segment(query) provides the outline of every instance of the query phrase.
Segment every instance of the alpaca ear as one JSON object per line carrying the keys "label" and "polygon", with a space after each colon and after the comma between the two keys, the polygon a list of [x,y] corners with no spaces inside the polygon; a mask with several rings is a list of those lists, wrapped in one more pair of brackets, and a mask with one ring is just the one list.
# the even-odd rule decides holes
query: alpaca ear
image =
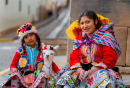
{"label": "alpaca ear", "polygon": [[43,43],[41,43],[42,47],[46,45]]}
{"label": "alpaca ear", "polygon": [[59,47],[59,45],[57,45],[53,48],[58,49]]}

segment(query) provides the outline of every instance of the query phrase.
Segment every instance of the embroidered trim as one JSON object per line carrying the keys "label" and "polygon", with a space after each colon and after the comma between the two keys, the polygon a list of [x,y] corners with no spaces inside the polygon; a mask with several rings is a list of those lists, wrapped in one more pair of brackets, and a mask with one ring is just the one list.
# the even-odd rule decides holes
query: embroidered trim
{"label": "embroidered trim", "polygon": [[[85,46],[87,45],[83,45],[82,50],[83,55],[87,56],[86,57],[87,63],[90,63],[91,61],[91,52],[88,47]],[[83,61],[82,60],[82,62],[83,62]]]}
{"label": "embroidered trim", "polygon": [[107,65],[106,65],[102,62],[98,63],[94,62],[91,64],[95,66],[93,67],[100,67],[104,69],[107,69]]}
{"label": "embroidered trim", "polygon": [[79,64],[81,63],[77,63],[69,68],[71,68],[72,69],[79,68],[83,67]]}

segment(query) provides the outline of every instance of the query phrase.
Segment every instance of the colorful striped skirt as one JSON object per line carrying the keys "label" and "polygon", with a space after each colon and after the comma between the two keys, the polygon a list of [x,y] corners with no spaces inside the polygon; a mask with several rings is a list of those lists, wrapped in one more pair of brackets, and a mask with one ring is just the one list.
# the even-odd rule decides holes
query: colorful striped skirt
{"label": "colorful striped skirt", "polygon": [[63,68],[55,78],[49,81],[50,88],[56,88],[60,87],[67,88],[107,88],[108,85],[111,88],[124,88],[126,87],[122,80],[121,74],[118,72],[113,71],[115,70],[110,69],[106,70],[104,69],[97,71],[90,76],[89,78],[85,79],[81,82],[79,79],[79,75],[77,71],[78,70],[71,70],[69,66],[68,66],[64,68]]}

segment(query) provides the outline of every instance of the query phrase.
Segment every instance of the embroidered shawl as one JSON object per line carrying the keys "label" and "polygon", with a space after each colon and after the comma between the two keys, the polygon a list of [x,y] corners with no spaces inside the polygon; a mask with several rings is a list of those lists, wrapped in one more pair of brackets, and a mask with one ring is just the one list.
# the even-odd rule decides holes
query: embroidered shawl
{"label": "embroidered shawl", "polygon": [[91,43],[99,44],[111,47],[112,48],[116,51],[116,52],[118,59],[121,53],[122,52],[120,47],[115,37],[113,29],[114,25],[113,21],[111,24],[102,24],[100,28],[95,32],[91,38],[89,37],[88,36],[85,32],[84,35],[82,35],[84,38],[84,40],[82,40],[76,39],[72,41],[73,43],[73,50],[77,49],[83,45],[84,44],[85,44],[89,47],[91,47]]}

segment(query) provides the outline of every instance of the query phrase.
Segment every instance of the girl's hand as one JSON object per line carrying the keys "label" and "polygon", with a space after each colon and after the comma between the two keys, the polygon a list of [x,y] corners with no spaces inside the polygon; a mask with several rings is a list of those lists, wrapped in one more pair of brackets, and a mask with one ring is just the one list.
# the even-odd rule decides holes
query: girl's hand
{"label": "girl's hand", "polygon": [[11,73],[12,74],[16,72],[18,72],[20,71],[16,68],[12,68]]}
{"label": "girl's hand", "polygon": [[84,77],[84,78],[88,78],[94,73],[99,70],[101,69],[97,67],[93,67],[89,70],[88,70]]}
{"label": "girl's hand", "polygon": [[81,81],[85,78],[84,77],[85,70],[84,70],[81,68],[77,68],[77,70],[79,74],[79,78]]}

